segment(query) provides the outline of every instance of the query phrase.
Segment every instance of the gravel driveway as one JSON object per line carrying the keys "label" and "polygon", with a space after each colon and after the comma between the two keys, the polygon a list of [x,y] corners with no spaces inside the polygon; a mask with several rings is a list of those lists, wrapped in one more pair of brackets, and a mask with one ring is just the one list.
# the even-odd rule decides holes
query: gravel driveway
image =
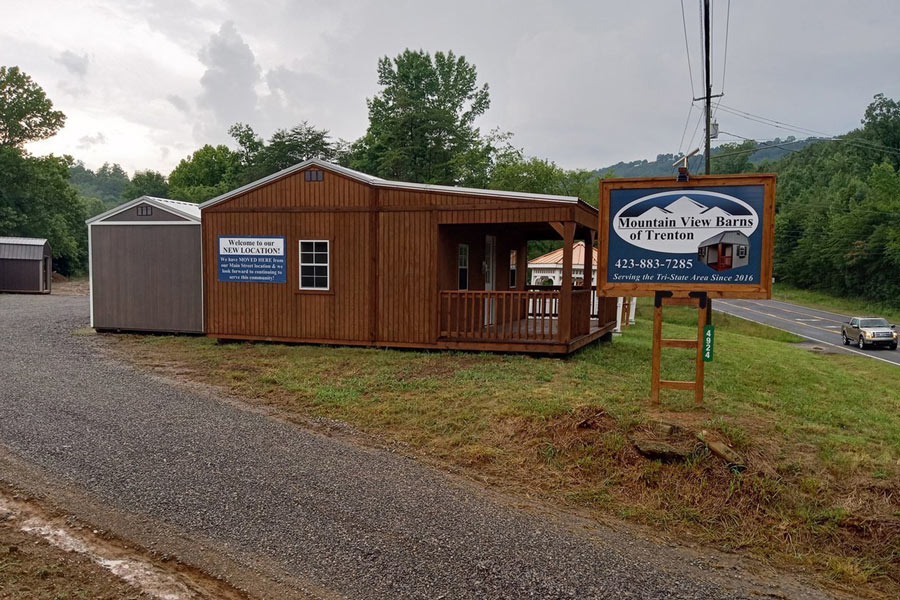
{"label": "gravel driveway", "polygon": [[[622,530],[596,527],[589,531],[575,517],[542,515],[513,507],[509,501],[402,456],[323,436],[194,392],[103,357],[98,337],[71,333],[87,325],[88,303],[86,296],[0,296],[0,443],[13,453],[76,486],[103,502],[201,537],[224,551],[251,553],[339,595],[359,599],[436,598],[755,598],[760,590],[773,591],[744,573],[712,570],[695,555],[638,539]],[[823,597],[823,593],[796,586],[781,592],[793,597]]]}

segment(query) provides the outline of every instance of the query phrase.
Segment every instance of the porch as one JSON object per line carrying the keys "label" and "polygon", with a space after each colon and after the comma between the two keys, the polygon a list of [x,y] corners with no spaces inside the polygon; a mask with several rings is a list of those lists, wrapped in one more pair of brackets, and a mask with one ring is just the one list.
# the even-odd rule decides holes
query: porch
{"label": "porch", "polygon": [[561,290],[541,291],[482,291],[454,290],[441,292],[441,323],[440,340],[443,345],[460,349],[528,351],[555,353],[568,353],[598,339],[611,331],[615,324],[616,299],[594,298],[593,290],[573,289],[571,293],[572,302],[567,329],[560,319]]}
{"label": "porch", "polygon": [[[459,224],[439,227],[439,255],[440,269],[438,297],[438,346],[456,349],[566,354],[611,333],[616,323],[616,298],[598,298],[590,278],[576,282],[573,277],[572,248],[576,238],[591,248],[596,238],[596,215],[567,222],[518,223],[463,226]],[[534,286],[526,284],[529,241],[546,239],[563,241],[562,285],[557,286]],[[585,252],[587,265],[578,265],[583,273],[592,273],[592,252]]]}

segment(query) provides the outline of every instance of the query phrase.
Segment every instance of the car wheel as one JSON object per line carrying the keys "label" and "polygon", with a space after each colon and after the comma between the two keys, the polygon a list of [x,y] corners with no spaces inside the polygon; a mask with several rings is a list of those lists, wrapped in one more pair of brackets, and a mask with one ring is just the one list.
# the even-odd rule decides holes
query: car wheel
{"label": "car wheel", "polygon": [[897,350],[899,344],[895,343],[890,346],[891,351],[892,350]]}
{"label": "car wheel", "polygon": [[849,345],[850,341],[847,337],[845,332],[842,331],[841,336],[841,338],[843,345]]}
{"label": "car wheel", "polygon": [[865,344],[863,336],[861,335],[858,340],[858,347],[859,349],[863,349],[865,348]]}

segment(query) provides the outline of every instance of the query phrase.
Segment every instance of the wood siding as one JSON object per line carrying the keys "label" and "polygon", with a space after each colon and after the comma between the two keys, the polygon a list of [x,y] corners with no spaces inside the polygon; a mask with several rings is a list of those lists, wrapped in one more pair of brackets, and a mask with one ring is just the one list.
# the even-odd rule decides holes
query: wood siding
{"label": "wood siding", "polygon": [[6,259],[0,259],[0,292],[30,292],[37,293],[45,291],[43,287],[44,260]]}
{"label": "wood siding", "polygon": [[[300,172],[203,211],[205,318],[207,334],[223,337],[372,343],[370,305],[374,280],[370,259],[372,230],[370,212],[374,192],[367,186],[327,171],[322,182],[307,182]],[[218,282],[218,239],[220,235],[251,236],[264,235],[285,237],[286,283]],[[299,240],[330,240],[330,287],[328,291],[300,291],[299,286]]]}
{"label": "wood siding", "polygon": [[116,329],[142,331],[202,332],[200,225],[92,225],[91,230],[92,296],[94,328],[100,329]]}

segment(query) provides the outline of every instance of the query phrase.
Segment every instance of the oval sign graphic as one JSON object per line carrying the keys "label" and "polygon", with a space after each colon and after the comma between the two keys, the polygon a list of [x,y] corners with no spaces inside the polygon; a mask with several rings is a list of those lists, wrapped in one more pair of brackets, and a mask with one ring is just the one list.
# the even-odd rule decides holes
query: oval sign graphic
{"label": "oval sign graphic", "polygon": [[749,237],[759,225],[759,216],[753,208],[745,202],[730,195],[710,191],[685,189],[668,191],[644,196],[627,204],[614,215],[613,228],[616,234],[627,243],[650,251],[680,254],[696,254],[700,245],[711,238],[724,232],[740,232]]}

